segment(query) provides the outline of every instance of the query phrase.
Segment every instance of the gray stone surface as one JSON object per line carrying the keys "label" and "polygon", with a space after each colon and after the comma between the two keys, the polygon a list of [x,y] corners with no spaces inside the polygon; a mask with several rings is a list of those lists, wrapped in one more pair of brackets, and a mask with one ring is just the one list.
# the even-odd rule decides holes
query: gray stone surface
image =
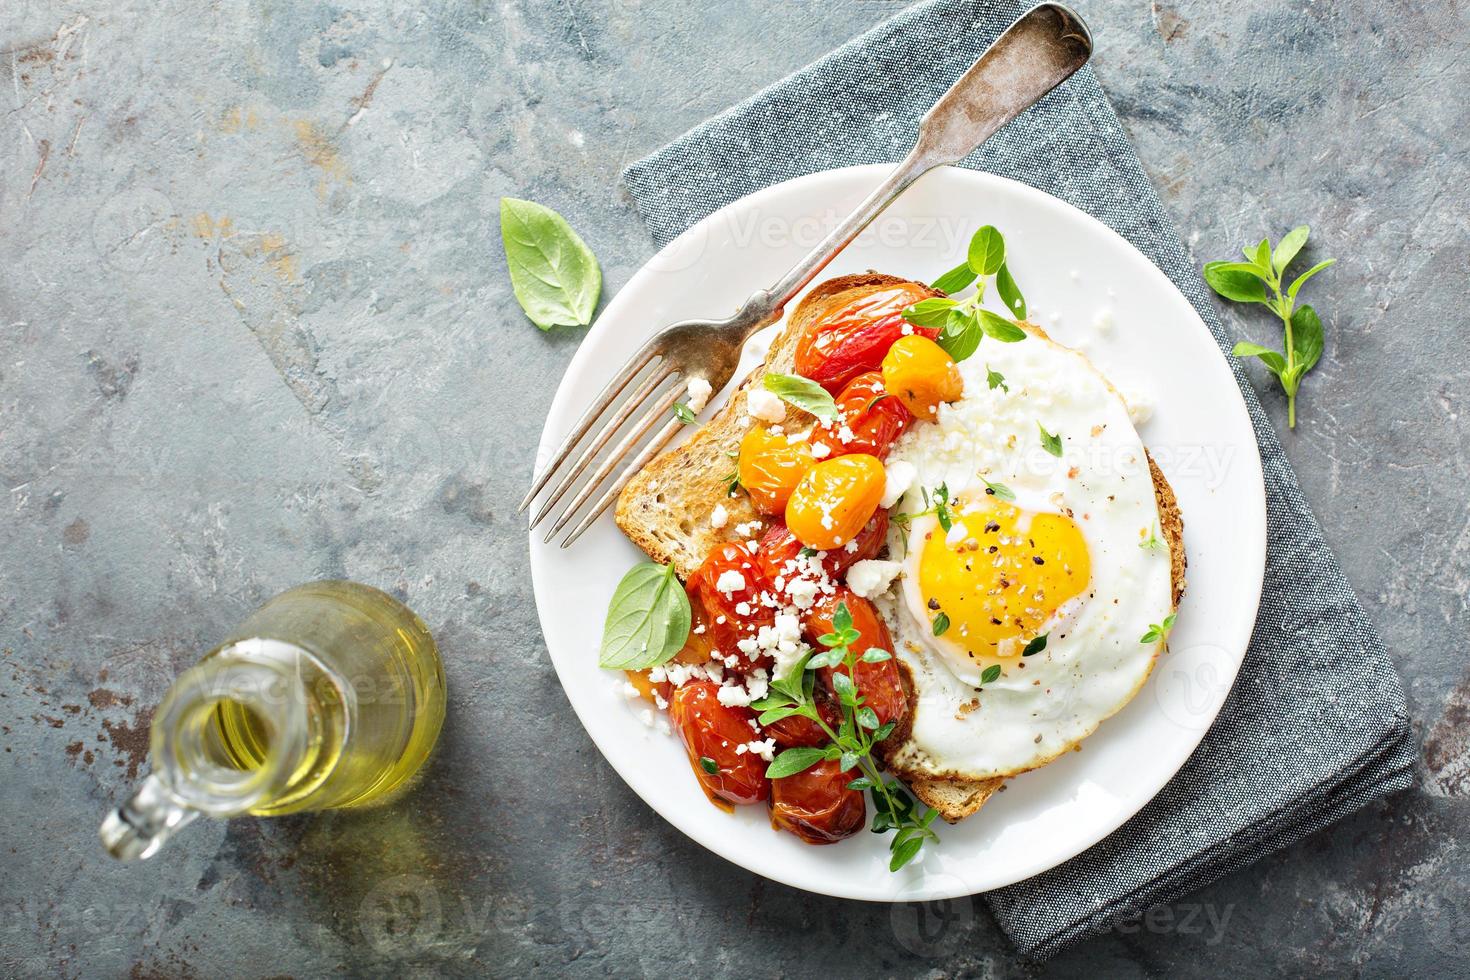
{"label": "gray stone surface", "polygon": [[[611,296],[652,251],[616,180],[624,164],[900,8],[883,0],[616,3],[292,4],[8,0],[0,9],[0,715],[1,966],[17,975],[311,975],[327,973],[796,974],[825,967],[856,975],[1210,975],[1225,971],[1399,975],[1439,972],[1470,960],[1470,678],[1464,665],[1470,561],[1463,297],[1470,230],[1470,17],[1454,2],[1083,2],[1099,42],[1098,69],[1169,208],[1201,262],[1310,220],[1319,253],[1341,259],[1313,291],[1328,328],[1327,357],[1306,383],[1299,429],[1284,440],[1331,541],[1399,660],[1427,758],[1420,787],[1038,968],[1017,961],[986,915],[966,903],[935,911],[824,900],[753,878],[683,839],[626,790],[580,730],[545,655],[530,597],[523,526],[511,509],[528,479],[539,422],[580,331],[538,332],[520,316],[504,274],[494,205],[508,193],[560,209],[600,255]],[[374,813],[196,825],[151,863],[112,865],[94,839],[98,818],[146,766],[146,724],[169,680],[269,595],[303,579],[345,575],[396,591],[432,625],[446,657],[453,700],[442,746],[414,796]],[[1266,316],[1229,311],[1240,336],[1270,337]],[[1269,409],[1284,423],[1284,404],[1259,376]]]}

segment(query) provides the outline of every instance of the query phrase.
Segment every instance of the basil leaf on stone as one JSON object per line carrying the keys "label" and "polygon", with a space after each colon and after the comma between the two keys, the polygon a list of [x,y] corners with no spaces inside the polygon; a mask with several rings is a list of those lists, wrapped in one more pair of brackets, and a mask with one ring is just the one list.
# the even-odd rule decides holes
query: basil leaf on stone
{"label": "basil leaf on stone", "polygon": [[500,200],[501,233],[513,290],[520,305],[528,317],[543,331],[557,325],[576,326],[590,323],[600,295],[602,276],[596,257],[559,213],[533,202],[506,197]]}
{"label": "basil leaf on stone", "polygon": [[1309,236],[1310,230],[1309,226],[1303,225],[1293,229],[1286,234],[1277,245],[1271,260],[1271,266],[1279,277],[1305,244]]}
{"label": "basil leaf on stone", "polygon": [[1312,369],[1320,359],[1324,346],[1324,333],[1320,319],[1312,306],[1305,305],[1296,309],[1291,316],[1294,346],[1293,354],[1295,361],[1292,368],[1304,373]]}
{"label": "basil leaf on stone", "polygon": [[687,594],[675,575],[672,565],[644,562],[631,568],[619,583],[610,602],[602,637],[599,666],[608,669],[637,670],[658,666],[667,662],[683,647],[688,638],[691,624],[691,610]]}
{"label": "basil leaf on stone", "polygon": [[829,393],[814,381],[798,375],[767,373],[764,377],[763,384],[766,389],[792,405],[824,420],[836,420],[838,413],[834,399]]}
{"label": "basil leaf on stone", "polygon": [[1248,272],[1239,268],[1240,263],[1209,262],[1203,268],[1204,278],[1214,291],[1223,297],[1238,302],[1267,303],[1266,284],[1253,272]]}

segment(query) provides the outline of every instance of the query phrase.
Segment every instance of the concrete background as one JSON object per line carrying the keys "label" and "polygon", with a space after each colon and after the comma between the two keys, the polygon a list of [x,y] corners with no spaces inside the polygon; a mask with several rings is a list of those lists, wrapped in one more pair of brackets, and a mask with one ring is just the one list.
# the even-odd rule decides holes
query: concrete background
{"label": "concrete background", "polygon": [[[1464,665],[1470,561],[1464,319],[1470,166],[1470,13],[1452,0],[1081,1],[1099,42],[1097,67],[1170,211],[1201,262],[1310,220],[1319,252],[1341,261],[1311,292],[1327,323],[1327,356],[1305,385],[1298,430],[1284,441],[1331,541],[1398,659],[1426,754],[1420,787],[1040,967],[1019,962],[981,909],[859,905],[814,897],[753,878],[686,841],[637,800],[603,762],[572,715],[545,655],[530,597],[523,525],[511,509],[529,478],[535,433],[580,330],[540,333],[520,316],[504,272],[495,205],[501,194],[529,197],[563,211],[601,258],[611,296],[653,251],[617,180],[623,165],[902,7],[887,0],[760,0],[704,5],[655,0],[424,4],[5,1],[0,7],[0,732],[0,960],[6,974],[184,976],[350,973],[738,974],[1203,976],[1224,972],[1422,974],[1470,959],[1470,678]],[[323,575],[355,578],[396,591],[430,623],[443,647],[453,696],[445,737],[419,791],[398,806],[370,814],[196,824],[157,860],[121,868],[100,852],[94,827],[145,768],[149,714],[173,677],[273,592]],[[1240,336],[1272,337],[1267,316],[1230,310]],[[1284,425],[1284,401],[1259,377],[1269,411]]]}

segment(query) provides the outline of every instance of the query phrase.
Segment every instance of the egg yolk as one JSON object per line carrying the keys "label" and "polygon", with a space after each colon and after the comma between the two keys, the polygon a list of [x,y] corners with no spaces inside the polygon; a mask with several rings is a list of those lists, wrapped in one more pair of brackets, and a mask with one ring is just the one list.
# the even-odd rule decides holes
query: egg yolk
{"label": "egg yolk", "polygon": [[919,565],[919,585],[931,625],[938,624],[942,638],[979,661],[1019,656],[1027,642],[1041,633],[1060,608],[1086,591],[1090,578],[1090,562],[1086,543],[1078,525],[1069,516],[1047,512],[1032,512],[988,496],[979,505],[953,511],[953,529],[949,534],[936,525],[923,544]]}

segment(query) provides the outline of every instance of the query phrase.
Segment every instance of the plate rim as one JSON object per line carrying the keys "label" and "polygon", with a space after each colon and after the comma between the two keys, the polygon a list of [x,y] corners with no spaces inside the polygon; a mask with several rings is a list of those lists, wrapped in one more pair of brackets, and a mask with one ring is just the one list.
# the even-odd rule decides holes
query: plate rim
{"label": "plate rim", "polygon": [[[1233,665],[1230,682],[1186,753],[1157,786],[1119,808],[1118,822],[1095,834],[1080,835],[1085,842],[1060,858],[1052,855],[1023,864],[1022,871],[1007,882],[978,888],[961,881],[961,888],[928,890],[897,886],[891,894],[858,894],[839,888],[824,887],[799,875],[754,868],[717,845],[716,822],[701,826],[672,815],[659,805],[654,794],[644,792],[615,753],[607,750],[565,680],[546,633],[546,622],[555,617],[549,606],[542,562],[561,549],[541,542],[536,531],[528,532],[529,560],[537,617],[559,685],[588,737],[626,786],[666,822],[715,855],[748,872],[811,893],[854,900],[880,902],[950,899],[975,895],[1021,882],[1070,861],[1122,827],[1162,792],[1194,754],[1217,719],[1239,677],[1257,617],[1264,583],[1268,526],[1264,474],[1259,445],[1242,388],[1213,334],[1190,300],[1147,255],[1100,219],[1053,195],[1012,178],[964,167],[946,166],[938,169],[981,184],[994,181],[1041,207],[1057,209],[1094,226],[1144,262],[1148,276],[1179,297],[1189,311],[1192,328],[1197,327],[1220,357],[1213,366],[1229,375],[1234,399],[1228,403],[1232,411],[1238,410],[1255,451],[1246,454],[1251,486],[1259,492],[1251,494],[1249,511],[1258,516],[1259,533],[1248,536],[1252,549],[1245,567],[1253,572],[1249,616],[1241,616],[1229,649],[1240,653]],[[640,280],[658,272],[657,266],[709,231],[710,226],[745,208],[758,208],[777,195],[796,191],[821,193],[823,185],[871,175],[875,184],[892,169],[890,164],[862,164],[814,172],[762,187],[725,205],[700,219],[645,260],[606,306],[588,330],[595,330],[606,317],[619,318],[631,303]],[[564,397],[568,377],[585,370],[585,362],[594,356],[584,336],[564,370],[551,399],[536,450],[536,461],[545,460],[563,431],[575,420],[570,418],[552,434],[553,417]],[[701,254],[688,265],[695,268],[703,259]],[[947,871],[943,876],[959,880],[959,876]],[[574,416],[574,408],[560,413]]]}

